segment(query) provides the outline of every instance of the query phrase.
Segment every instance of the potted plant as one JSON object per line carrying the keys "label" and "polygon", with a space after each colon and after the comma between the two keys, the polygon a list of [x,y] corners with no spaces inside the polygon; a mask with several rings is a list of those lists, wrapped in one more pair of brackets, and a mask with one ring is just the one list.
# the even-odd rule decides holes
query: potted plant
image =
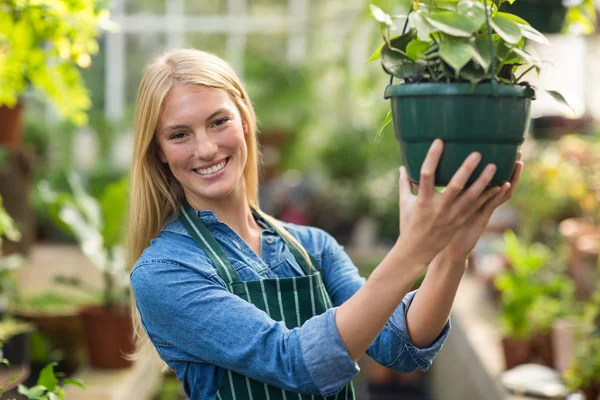
{"label": "potted plant", "polygon": [[[130,366],[132,362],[124,358],[126,354],[132,353],[134,349],[132,324],[128,307],[129,285],[129,275],[126,268],[125,253],[122,245],[123,229],[127,207],[128,180],[123,179],[107,186],[98,200],[87,193],[77,175],[73,173],[68,176],[71,192],[56,192],[42,182],[39,186],[41,195],[49,205],[50,213],[60,226],[76,238],[82,251],[103,274],[103,288],[99,305],[95,304],[82,307],[81,311],[84,335],[90,361],[92,365],[105,368],[120,368]],[[84,291],[89,291],[77,277],[71,278],[62,277],[61,282],[78,287]]]}
{"label": "potted plant", "polygon": [[514,0],[503,4],[502,9],[517,15],[530,22],[533,27],[542,33],[549,34],[568,33],[568,32],[589,34],[595,31],[596,12],[593,0],[579,0],[575,1],[555,0]]}
{"label": "potted plant", "polygon": [[[535,94],[534,88],[521,80],[530,69],[540,70],[540,61],[524,49],[525,38],[547,44],[547,39],[524,20],[514,15],[497,10],[505,0],[466,0],[439,3],[432,0],[410,2],[403,33],[395,38],[390,35],[395,26],[393,18],[375,6],[371,6],[373,17],[379,22],[384,42],[371,57],[369,62],[380,58],[384,71],[391,75],[390,84],[385,91],[385,98],[391,99],[391,111],[381,127],[392,121],[397,139],[401,142],[403,155],[410,179],[414,182],[419,182],[420,167],[433,140],[440,138],[445,141],[445,149],[435,175],[436,186],[445,186],[456,171],[471,152],[478,151],[483,159],[469,181],[473,182],[489,162],[497,165],[497,171],[490,185],[499,185],[511,179],[519,149],[529,125],[531,101]],[[548,91],[555,99],[564,102],[564,98],[556,92]],[[529,67],[522,72],[516,70],[525,63]],[[393,84],[393,78],[399,79],[401,84]]]}
{"label": "potted plant", "polygon": [[576,332],[577,342],[575,350],[574,358],[570,366],[563,374],[564,379],[569,389],[576,390],[578,389],[583,391],[587,399],[597,399],[600,394],[600,290],[598,290],[589,302],[585,306],[584,313],[579,328]]}
{"label": "potted plant", "polygon": [[[18,393],[24,395],[29,400],[64,400],[65,396],[64,391],[64,387],[68,385],[73,385],[84,389],[84,384],[81,380],[66,378],[59,381],[57,375],[54,371],[55,363],[49,363],[41,372],[34,387],[28,388],[24,385],[18,385]],[[0,390],[0,398],[3,393]]]}
{"label": "potted plant", "polygon": [[[504,337],[502,342],[507,369],[532,361],[534,354],[535,346],[539,346],[540,341],[536,338],[547,319],[539,316],[540,307],[544,307],[543,303],[548,300],[559,295],[562,289],[568,287],[561,276],[547,272],[547,267],[552,256],[550,249],[540,243],[528,243],[521,240],[511,231],[506,231],[504,235],[505,255],[511,266],[496,277],[495,284],[500,293],[500,312]],[[551,364],[547,357],[546,362]]]}
{"label": "potted plant", "polygon": [[101,1],[89,0],[61,1],[41,0],[34,2],[4,1],[0,3],[0,85],[3,89],[0,93],[0,118],[3,122],[0,132],[0,144],[15,150],[19,147],[22,122],[23,94],[31,87],[43,93],[57,108],[61,115],[80,125],[87,121],[86,110],[90,108],[91,102],[86,88],[78,68],[87,68],[91,63],[91,56],[98,51],[97,35],[101,29],[110,29],[109,13]]}

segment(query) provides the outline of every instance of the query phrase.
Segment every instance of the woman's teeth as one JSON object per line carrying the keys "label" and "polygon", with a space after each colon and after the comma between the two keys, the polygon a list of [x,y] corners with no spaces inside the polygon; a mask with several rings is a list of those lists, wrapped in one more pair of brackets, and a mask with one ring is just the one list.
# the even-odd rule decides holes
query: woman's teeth
{"label": "woman's teeth", "polygon": [[196,169],[195,171],[201,175],[206,175],[214,173],[222,169],[226,165],[227,161],[227,158],[220,163],[212,167],[204,169]]}

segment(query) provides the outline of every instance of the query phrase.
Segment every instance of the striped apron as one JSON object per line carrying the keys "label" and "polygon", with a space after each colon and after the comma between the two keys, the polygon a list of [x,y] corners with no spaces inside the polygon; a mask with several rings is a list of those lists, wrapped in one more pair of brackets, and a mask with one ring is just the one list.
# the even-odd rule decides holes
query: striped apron
{"label": "striped apron", "polygon": [[[265,312],[275,321],[283,321],[289,330],[300,326],[306,321],[314,316],[321,314],[332,307],[332,303],[324,285],[315,260],[311,258],[311,266],[307,263],[297,247],[286,239],[277,228],[265,221],[284,241],[307,276],[287,278],[265,279],[254,281],[241,281],[229,260],[206,226],[200,220],[188,202],[184,199],[179,218],[188,232],[209,257],[215,266],[219,275],[227,285],[228,290]],[[218,390],[217,399],[228,400],[343,400],[356,399],[352,383],[348,384],[342,391],[333,396],[326,397],[318,395],[303,394],[286,390],[254,380],[226,369]],[[252,209],[255,218],[261,217]]]}

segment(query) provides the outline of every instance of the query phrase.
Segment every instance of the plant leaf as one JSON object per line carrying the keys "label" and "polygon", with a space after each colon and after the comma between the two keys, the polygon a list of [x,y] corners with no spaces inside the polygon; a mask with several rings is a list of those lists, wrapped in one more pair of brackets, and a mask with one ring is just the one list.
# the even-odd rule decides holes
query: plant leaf
{"label": "plant leaf", "polygon": [[72,385],[77,386],[83,389],[85,386],[83,381],[76,379],[69,378],[65,378],[63,381],[63,385],[65,386],[68,385]]}
{"label": "plant leaf", "polygon": [[418,40],[414,40],[409,43],[406,49],[406,52],[409,58],[413,60],[417,60],[422,54],[430,48],[431,44],[432,43]]}
{"label": "plant leaf", "polygon": [[420,9],[410,14],[409,19],[412,24],[416,29],[421,37],[425,38],[429,36],[431,33],[437,30],[430,24],[427,21],[424,17],[424,12],[420,7]]}
{"label": "plant leaf", "polygon": [[476,31],[479,27],[471,21],[468,17],[453,11],[433,11],[428,14],[423,14],[423,16],[428,23],[438,30],[449,35],[459,37],[468,37]]}
{"label": "plant leaf", "polygon": [[441,43],[439,52],[442,59],[454,69],[457,77],[459,76],[460,70],[472,59],[472,46],[468,42],[459,40],[449,40]]}
{"label": "plant leaf", "polygon": [[550,43],[546,37],[541,33],[531,26],[529,25],[522,24],[518,24],[519,27],[523,36],[524,37],[531,40],[536,42],[539,43],[548,45]]}
{"label": "plant leaf", "polygon": [[371,14],[375,20],[387,26],[394,26],[393,23],[392,19],[389,14],[385,13],[382,9],[376,6],[377,5],[370,4],[370,8]]}
{"label": "plant leaf", "polygon": [[475,71],[471,69],[463,68],[465,69],[461,70],[460,77],[465,79],[469,81],[471,84],[471,90],[473,91],[478,84],[482,81],[490,78],[488,75],[480,71]]}
{"label": "plant leaf", "polygon": [[549,95],[553,97],[553,99],[562,104],[568,107],[574,114],[575,112],[575,111],[568,103],[562,94],[556,91],[549,90],[545,90]]}
{"label": "plant leaf", "polygon": [[366,65],[380,58],[380,54],[383,47],[384,47],[385,43],[381,44],[383,45],[380,45],[369,59],[364,65]]}
{"label": "plant leaf", "polygon": [[478,30],[486,20],[485,11],[485,6],[481,2],[472,0],[461,0],[457,5],[457,9],[458,13],[463,15],[469,18],[477,27]]}
{"label": "plant leaf", "polygon": [[56,363],[50,363],[44,367],[40,373],[37,383],[38,386],[44,386],[47,390],[51,392],[55,390],[57,386],[58,382],[53,369]]}
{"label": "plant leaf", "polygon": [[510,13],[504,12],[498,12],[497,11],[496,16],[499,16],[504,17],[510,19],[515,22],[519,24],[529,25],[529,23],[525,20],[518,16]]}
{"label": "plant leaf", "polygon": [[541,60],[537,57],[517,47],[516,47],[512,49],[512,51],[524,60],[528,62],[530,64],[536,67],[537,70],[541,69]]}
{"label": "plant leaf", "polygon": [[381,54],[381,62],[383,68],[387,73],[402,79],[406,79],[415,73],[421,72],[421,68],[416,64],[407,56],[397,51],[383,47]]}
{"label": "plant leaf", "polygon": [[389,110],[385,118],[378,131],[377,136],[381,136],[380,135],[383,130],[392,120],[392,114],[391,110]]}
{"label": "plant leaf", "polygon": [[391,47],[392,47],[406,53],[407,45],[412,41],[417,39],[417,33],[416,29],[412,28],[406,32],[391,39],[390,42]]}
{"label": "plant leaf", "polygon": [[522,37],[521,30],[518,24],[509,18],[501,15],[500,16],[496,15],[490,22],[491,25],[495,32],[507,43],[512,44],[516,44],[520,41]]}
{"label": "plant leaf", "polygon": [[492,60],[488,39],[487,35],[485,36],[478,36],[475,40],[472,47],[473,54],[473,58],[484,70],[486,72],[489,70]]}

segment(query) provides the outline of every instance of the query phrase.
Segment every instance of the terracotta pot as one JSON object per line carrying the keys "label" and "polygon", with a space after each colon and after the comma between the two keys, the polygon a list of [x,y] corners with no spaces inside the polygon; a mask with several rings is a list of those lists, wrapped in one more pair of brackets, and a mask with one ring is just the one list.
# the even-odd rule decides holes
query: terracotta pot
{"label": "terracotta pot", "polygon": [[553,351],[553,347],[551,331],[547,333],[536,333],[532,339],[533,350],[536,356],[540,360],[542,364],[550,368],[554,368]]}
{"label": "terracotta pot", "polygon": [[6,106],[0,106],[0,121],[2,121],[0,129],[0,146],[6,146],[9,150],[14,151],[18,149],[21,143],[22,121],[22,114],[23,106],[20,100],[13,108],[9,108]]}
{"label": "terracotta pot", "polygon": [[596,382],[582,388],[581,391],[583,391],[586,400],[596,400],[600,398],[600,382]]}
{"label": "terracotta pot", "polygon": [[122,307],[107,309],[97,306],[87,306],[82,308],[81,313],[85,341],[88,353],[90,364],[94,367],[115,369],[120,368],[125,368],[131,366],[132,362],[126,359],[125,356],[132,353],[135,349],[133,338],[133,327],[128,307]]}
{"label": "terracotta pot", "polygon": [[64,351],[64,372],[68,375],[72,374],[82,362],[82,358],[81,354],[84,349],[82,322],[79,313],[66,313],[53,315],[23,311],[17,311],[12,313],[19,318],[34,324],[39,332],[43,333],[48,339],[50,344],[53,349],[60,349]]}
{"label": "terracotta pot", "polygon": [[576,344],[576,331],[578,328],[578,324],[576,321],[569,319],[558,319],[553,323],[552,332],[553,354],[554,366],[562,375],[570,366],[574,360]]}
{"label": "terracotta pot", "polygon": [[568,266],[569,273],[575,282],[576,286],[576,297],[580,300],[586,300],[590,298],[595,290],[600,275],[597,268],[598,259],[600,256],[600,226],[592,224],[581,218],[571,218],[561,222],[559,228],[561,234],[567,243],[569,255]]}
{"label": "terracotta pot", "polygon": [[530,339],[516,339],[508,337],[502,340],[502,344],[505,358],[505,365],[507,370],[511,369],[519,365],[525,364],[531,361],[533,353],[532,340]]}

